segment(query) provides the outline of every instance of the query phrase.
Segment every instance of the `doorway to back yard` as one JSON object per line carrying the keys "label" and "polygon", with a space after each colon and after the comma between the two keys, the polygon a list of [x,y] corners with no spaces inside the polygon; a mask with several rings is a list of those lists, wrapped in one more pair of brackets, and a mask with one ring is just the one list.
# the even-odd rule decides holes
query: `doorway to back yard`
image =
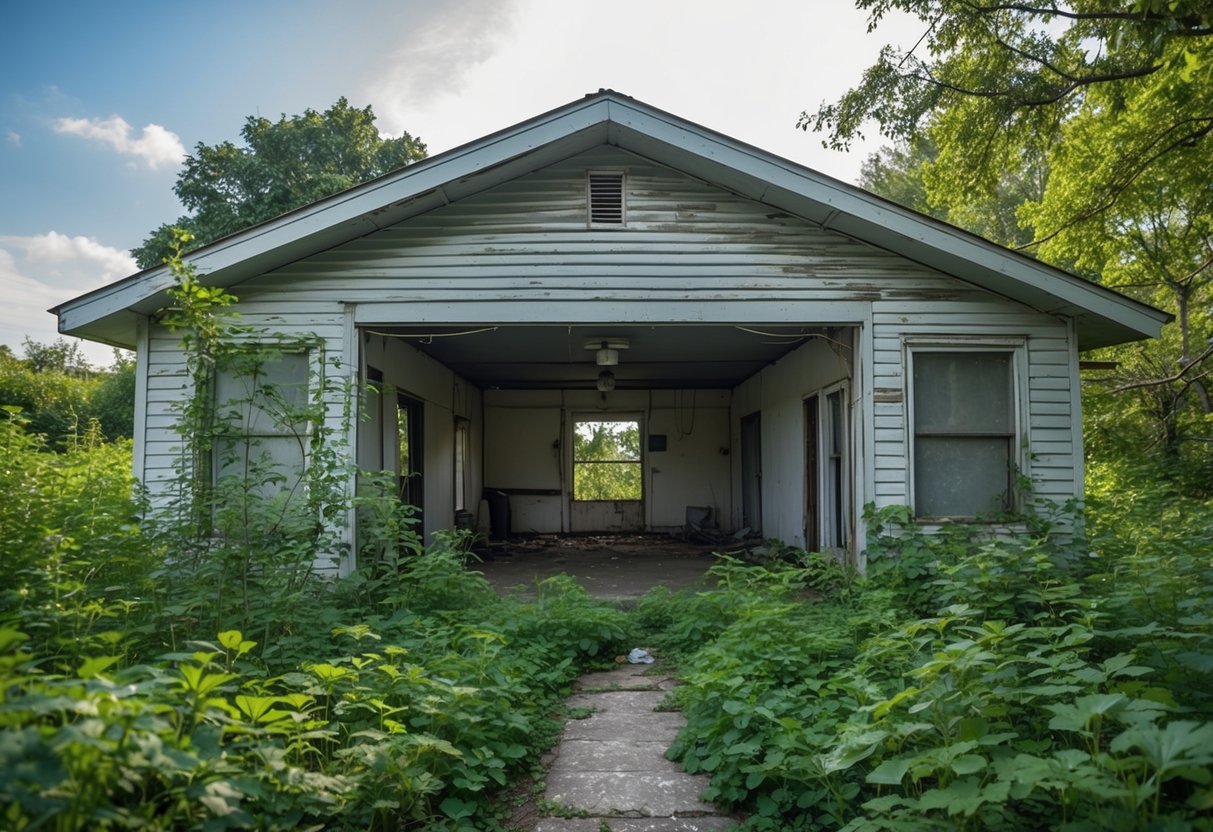
{"label": "doorway to back yard", "polygon": [[643,473],[641,451],[641,425],[639,419],[627,417],[574,418],[572,468],[573,469],[572,518],[574,531],[633,531],[643,529]]}

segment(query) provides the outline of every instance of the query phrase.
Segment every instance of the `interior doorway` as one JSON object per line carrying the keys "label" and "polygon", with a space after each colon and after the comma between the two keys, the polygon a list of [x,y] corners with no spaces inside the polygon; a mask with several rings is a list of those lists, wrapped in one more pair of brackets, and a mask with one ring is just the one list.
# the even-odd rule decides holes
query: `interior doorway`
{"label": "interior doorway", "polygon": [[805,548],[812,551],[841,551],[849,547],[853,526],[851,487],[851,405],[848,394],[849,386],[844,382],[805,398],[804,406],[805,448]]}
{"label": "interior doorway", "polygon": [[821,511],[820,496],[820,482],[821,478],[820,455],[819,400],[818,395],[811,395],[804,401],[805,449],[805,483],[804,548],[811,551],[818,549],[821,545],[820,524]]}
{"label": "interior doorway", "polygon": [[395,468],[398,478],[399,495],[401,502],[412,506],[420,513],[424,505],[424,452],[423,425],[424,403],[398,392],[395,404],[395,443],[396,451]]}
{"label": "interior doorway", "polygon": [[642,426],[639,417],[613,414],[609,416],[600,415],[576,417],[572,420],[570,519],[571,532],[636,532],[644,529],[644,484],[641,442]]}

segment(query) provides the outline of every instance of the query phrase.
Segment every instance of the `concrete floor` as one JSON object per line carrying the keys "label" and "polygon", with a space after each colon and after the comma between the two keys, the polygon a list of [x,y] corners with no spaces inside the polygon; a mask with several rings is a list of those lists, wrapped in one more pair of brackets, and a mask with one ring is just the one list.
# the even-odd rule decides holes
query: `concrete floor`
{"label": "concrete floor", "polygon": [[525,598],[534,597],[537,584],[545,578],[560,574],[572,575],[594,597],[613,600],[636,600],[658,584],[675,590],[687,587],[709,587],[704,575],[715,561],[711,553],[716,547],[687,543],[662,535],[597,535],[593,536],[542,536],[495,546],[490,552],[482,555],[484,561],[476,567],[499,593],[516,592]]}

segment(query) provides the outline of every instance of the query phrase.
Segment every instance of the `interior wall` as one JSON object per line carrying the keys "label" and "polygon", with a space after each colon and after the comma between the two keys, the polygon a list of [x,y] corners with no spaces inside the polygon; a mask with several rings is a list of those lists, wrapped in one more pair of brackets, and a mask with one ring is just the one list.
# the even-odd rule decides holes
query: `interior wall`
{"label": "interior wall", "polygon": [[[641,418],[646,530],[670,530],[684,526],[687,506],[710,506],[723,527],[731,522],[729,414],[729,391],[615,391],[604,395],[594,391],[520,391],[484,390],[484,486],[510,493],[511,531],[518,533],[557,533],[569,530],[569,494],[573,421],[583,417],[636,417]],[[648,436],[659,434],[666,436],[666,451],[648,451]]]}
{"label": "interior wall", "polygon": [[686,507],[707,507],[712,509],[709,523],[730,532],[734,530],[730,464],[732,449],[729,433],[730,395],[728,391],[708,390],[654,391],[648,423],[648,433],[666,435],[667,451],[648,453],[645,470],[649,480],[649,525],[654,530],[671,530],[686,525]]}
{"label": "interior wall", "polygon": [[[731,422],[732,447],[740,447],[740,424],[742,418],[757,411],[761,413],[761,471],[762,533],[764,537],[778,539],[790,545],[804,547],[805,493],[805,433],[804,400],[813,393],[851,376],[850,335],[844,335],[836,342],[815,338],[747,380],[733,390]],[[741,460],[739,454],[731,454],[733,522],[737,526],[741,521]]]}

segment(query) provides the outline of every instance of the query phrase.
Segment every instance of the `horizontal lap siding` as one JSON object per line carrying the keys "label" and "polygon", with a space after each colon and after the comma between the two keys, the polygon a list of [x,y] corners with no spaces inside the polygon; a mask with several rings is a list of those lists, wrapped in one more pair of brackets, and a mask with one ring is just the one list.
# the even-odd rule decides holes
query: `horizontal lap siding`
{"label": "horizontal lap siding", "polygon": [[[873,374],[863,379],[875,395],[871,421],[873,479],[863,497],[884,504],[908,501],[901,337],[915,333],[1003,334],[1029,336],[1028,407],[1033,460],[1031,472],[1043,494],[1070,496],[1074,490],[1070,465],[1078,446],[1067,421],[1070,407],[1067,330],[1063,323],[883,251],[710,186],[622,151],[602,148],[234,286],[244,323],[287,334],[317,333],[325,340],[327,356],[340,354],[343,305],[437,300],[473,311],[532,303],[537,322],[543,319],[543,303],[561,301],[562,308],[608,300],[705,301],[735,306],[752,300],[783,301],[789,309],[803,308],[803,322],[815,322],[815,304],[840,301],[871,303]],[[172,335],[154,331],[149,355],[148,478],[162,476],[177,440],[170,432],[169,402],[180,393],[183,372]],[[586,227],[585,170],[626,170],[627,226],[619,228]]]}
{"label": "horizontal lap siding", "polygon": [[1075,463],[1082,441],[1073,431],[1072,391],[1068,329],[1064,322],[987,295],[988,301],[958,309],[949,304],[910,304],[878,302],[873,305],[874,402],[874,498],[879,505],[909,503],[908,430],[903,342],[906,336],[992,336],[1025,337],[1027,345],[1027,378],[1021,389],[1026,395],[1027,471],[1036,494],[1061,503],[1081,492],[1081,485],[1075,482]]}
{"label": "horizontal lap siding", "polygon": [[[763,300],[796,302],[890,300],[953,302],[980,295],[960,282],[944,280],[897,257],[619,151],[606,149],[589,153],[291,265],[258,279],[258,285],[277,290],[285,303],[302,296],[359,303],[429,301],[474,305],[552,301],[584,303],[606,300],[702,300],[729,303]],[[588,228],[584,175],[587,169],[625,169],[627,225],[620,228]]]}

